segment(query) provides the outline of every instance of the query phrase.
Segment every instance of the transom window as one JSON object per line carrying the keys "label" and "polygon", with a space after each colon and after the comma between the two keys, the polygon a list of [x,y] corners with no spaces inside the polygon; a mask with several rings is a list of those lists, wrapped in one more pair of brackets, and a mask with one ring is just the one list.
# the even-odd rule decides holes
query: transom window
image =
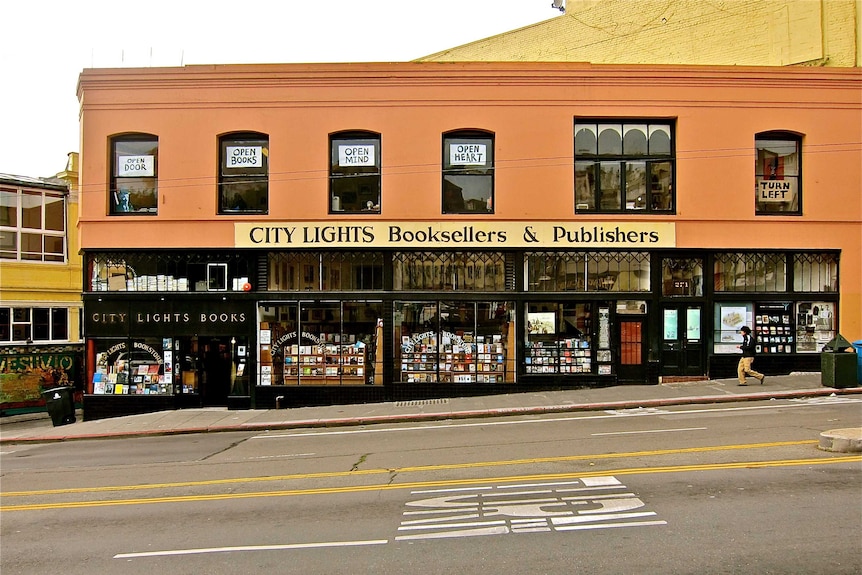
{"label": "transom window", "polygon": [[146,134],[131,134],[112,138],[112,147],[111,188],[108,212],[112,215],[156,215],[158,210],[158,191],[157,187],[158,169],[158,137]]}
{"label": "transom window", "polygon": [[575,123],[575,208],[577,212],[673,212],[675,208],[673,187],[674,169],[674,142],[672,121],[659,122],[641,121],[622,122],[587,120],[577,119]]}
{"label": "transom window", "polygon": [[65,255],[66,225],[66,191],[57,191],[9,187],[0,187],[0,259],[26,261],[63,262],[67,259]]}
{"label": "transom window", "polygon": [[443,140],[442,210],[443,214],[457,214],[494,213],[494,137],[491,133],[476,131],[459,131],[445,134]]}
{"label": "transom window", "polygon": [[786,273],[786,259],[784,254],[760,253],[719,253],[715,255],[714,268],[714,288],[716,292],[783,292],[787,290]]}
{"label": "transom window", "polygon": [[346,132],[330,135],[330,207],[330,213],[381,213],[381,140],[379,134],[368,132]]}
{"label": "transom window", "polygon": [[577,291],[650,291],[650,260],[648,252],[599,252],[593,253],[571,252],[533,252],[526,254],[525,261],[527,272],[528,290],[536,292]]}
{"label": "transom window", "polygon": [[838,291],[838,254],[826,253],[799,253],[794,255],[794,292],[826,292],[833,293]]}
{"label": "transom window", "polygon": [[460,252],[411,252],[393,254],[393,290],[467,291],[501,291],[512,289],[514,282],[506,279],[513,276],[513,267],[507,264],[506,254],[495,252],[478,252],[474,253]]}
{"label": "transom window", "polygon": [[766,132],[757,135],[755,140],[756,154],[755,176],[756,184],[756,213],[761,215],[766,214],[794,214],[801,215],[800,164],[800,152],[801,140],[799,136],[784,132]]}
{"label": "transom window", "polygon": [[268,261],[268,291],[275,291],[345,291],[378,290],[383,289],[383,254],[379,252],[271,252]]}
{"label": "transom window", "polygon": [[268,212],[268,169],[269,143],[267,135],[251,132],[224,135],[219,139],[220,159],[218,204],[219,214],[252,213],[259,214]]}

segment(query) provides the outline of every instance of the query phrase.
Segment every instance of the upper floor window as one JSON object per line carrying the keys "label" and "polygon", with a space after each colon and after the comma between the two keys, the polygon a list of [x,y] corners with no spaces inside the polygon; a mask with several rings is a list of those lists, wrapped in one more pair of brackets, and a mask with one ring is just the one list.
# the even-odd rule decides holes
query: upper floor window
{"label": "upper floor window", "polygon": [[158,191],[157,187],[158,167],[158,138],[147,134],[131,134],[112,138],[111,189],[109,207],[111,215],[144,214],[156,214],[158,210]]}
{"label": "upper floor window", "polygon": [[66,193],[59,191],[5,187],[0,190],[0,259],[24,261],[66,262]]}
{"label": "upper floor window", "polygon": [[218,214],[247,213],[268,213],[268,166],[269,144],[267,135],[256,133],[234,133],[222,136],[219,140],[220,160],[218,202]]}
{"label": "upper floor window", "polygon": [[673,185],[675,157],[673,123],[669,121],[655,122],[640,120],[619,122],[578,119],[575,123],[575,207],[577,212],[673,212],[675,208]]}
{"label": "upper floor window", "polygon": [[36,342],[67,341],[69,337],[69,309],[60,307],[37,307],[33,308],[23,307],[0,307],[0,342]]}
{"label": "upper floor window", "polygon": [[493,213],[494,183],[494,138],[492,134],[476,131],[460,131],[444,134],[443,142],[442,213],[450,214]]}
{"label": "upper floor window", "polygon": [[330,209],[330,213],[381,213],[381,166],[380,135],[369,132],[345,132],[330,136]]}
{"label": "upper floor window", "polygon": [[755,177],[756,183],[756,214],[801,214],[800,187],[800,152],[801,140],[799,136],[783,132],[764,132],[756,135],[755,141],[756,153]]}

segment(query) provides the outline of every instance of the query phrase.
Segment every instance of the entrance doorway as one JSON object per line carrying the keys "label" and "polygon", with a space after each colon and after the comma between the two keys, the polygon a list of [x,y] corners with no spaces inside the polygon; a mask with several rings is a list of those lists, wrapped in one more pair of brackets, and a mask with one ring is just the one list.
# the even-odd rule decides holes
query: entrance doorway
{"label": "entrance doorway", "polygon": [[617,321],[619,329],[618,340],[620,344],[618,375],[619,380],[631,382],[637,381],[642,383],[646,381],[646,323],[644,317],[630,317],[619,315]]}
{"label": "entrance doorway", "polygon": [[669,376],[701,376],[705,373],[704,366],[704,351],[702,323],[702,307],[698,305],[664,305],[662,309],[662,375]]}
{"label": "entrance doorway", "polygon": [[230,338],[209,337],[200,337],[198,343],[201,371],[201,378],[200,393],[203,406],[226,406],[228,394],[230,389],[231,371],[231,353]]}

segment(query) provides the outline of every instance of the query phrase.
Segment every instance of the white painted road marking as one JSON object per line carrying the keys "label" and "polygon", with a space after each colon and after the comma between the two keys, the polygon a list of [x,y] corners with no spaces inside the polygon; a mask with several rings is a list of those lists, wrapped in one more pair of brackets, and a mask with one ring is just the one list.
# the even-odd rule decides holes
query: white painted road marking
{"label": "white painted road marking", "polygon": [[472,488],[413,491],[412,495],[424,495],[424,498],[408,502],[395,541],[468,537],[512,534],[667,525],[665,520],[628,521],[656,516],[655,512],[643,509],[645,504],[614,477],[597,477],[565,482],[511,485],[485,485]]}
{"label": "white painted road marking", "polygon": [[[648,409],[623,410],[627,413],[623,415],[615,411],[608,412],[604,415],[585,415],[539,419],[491,421],[485,421],[473,423],[429,422],[418,423],[409,427],[382,428],[377,426],[371,428],[334,431],[322,431],[315,429],[298,432],[260,435],[253,436],[249,439],[312,438],[327,436],[414,431],[448,430],[462,428],[555,423],[587,420],[629,418],[634,416],[643,417],[660,415],[669,417],[680,415],[733,412],[738,411],[753,411],[812,407],[829,403],[861,403],[862,399],[840,398],[827,398],[833,400],[814,404],[809,400],[791,399],[792,403],[777,405],[766,405],[735,407],[653,411]],[[834,401],[840,399],[844,401]]]}
{"label": "white painted road marking", "polygon": [[296,544],[268,545],[221,547],[211,548],[198,548],[132,553],[123,553],[115,555],[114,559],[129,559],[138,558],[219,553],[258,551],[287,550],[341,547],[369,546],[374,545],[385,545],[389,540],[382,540],[327,542]]}
{"label": "white painted road marking", "polygon": [[593,433],[590,435],[595,436],[608,436],[619,435],[640,434],[657,433],[672,432],[689,431],[706,430],[706,427],[698,427],[694,428],[661,429],[649,430],[629,431],[615,432]]}

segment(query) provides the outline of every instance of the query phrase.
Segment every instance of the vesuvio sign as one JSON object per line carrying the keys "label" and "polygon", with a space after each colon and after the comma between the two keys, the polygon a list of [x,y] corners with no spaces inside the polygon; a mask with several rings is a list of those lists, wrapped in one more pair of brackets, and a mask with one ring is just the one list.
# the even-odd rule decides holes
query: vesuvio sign
{"label": "vesuvio sign", "polygon": [[493,222],[377,222],[336,223],[330,222],[235,222],[235,247],[321,248],[325,247],[348,248],[352,247],[369,248],[506,248],[661,248],[676,247],[675,223],[613,222],[541,222],[537,223],[505,221]]}

